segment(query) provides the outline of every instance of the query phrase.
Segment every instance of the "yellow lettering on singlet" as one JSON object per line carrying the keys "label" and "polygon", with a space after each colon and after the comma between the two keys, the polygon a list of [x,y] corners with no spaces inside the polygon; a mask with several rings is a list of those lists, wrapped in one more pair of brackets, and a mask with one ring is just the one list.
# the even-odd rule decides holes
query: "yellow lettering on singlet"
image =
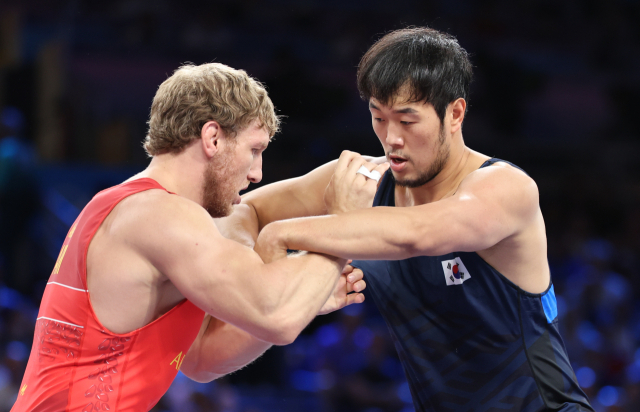
{"label": "yellow lettering on singlet", "polygon": [[68,245],[64,245],[62,248],[58,258],[54,267],[53,274],[58,274],[63,259],[67,249]]}
{"label": "yellow lettering on singlet", "polygon": [[[63,259],[65,254],[68,247],[68,245],[64,245],[61,250],[58,258],[54,267],[53,274],[58,274]],[[71,238],[77,226],[77,223],[74,223],[69,232],[67,238]]]}
{"label": "yellow lettering on singlet", "polygon": [[27,386],[26,383],[20,390],[20,395],[23,396],[26,390]]}
{"label": "yellow lettering on singlet", "polygon": [[75,223],[71,228],[69,232],[67,237],[70,238],[71,238],[77,226],[77,223]]}
{"label": "yellow lettering on singlet", "polygon": [[184,357],[182,354],[182,350],[172,361],[170,364],[170,367],[175,361],[176,365],[175,367],[177,371],[178,370],[180,369],[183,359],[184,361]]}
{"label": "yellow lettering on singlet", "polygon": [[186,356],[186,352],[185,354],[180,361],[178,368],[179,371],[181,368],[181,366]]}

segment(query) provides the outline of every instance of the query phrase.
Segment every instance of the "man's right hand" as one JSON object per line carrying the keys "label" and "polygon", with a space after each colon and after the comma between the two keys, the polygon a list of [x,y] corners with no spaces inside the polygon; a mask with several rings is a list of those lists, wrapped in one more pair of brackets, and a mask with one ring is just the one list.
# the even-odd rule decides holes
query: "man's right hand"
{"label": "man's right hand", "polygon": [[377,171],[382,176],[389,167],[388,163],[377,164],[369,162],[359,154],[344,150],[338,161],[333,175],[325,191],[324,198],[328,214],[336,214],[371,207],[377,188],[377,180],[368,178],[357,172],[360,167],[364,166],[370,171]]}

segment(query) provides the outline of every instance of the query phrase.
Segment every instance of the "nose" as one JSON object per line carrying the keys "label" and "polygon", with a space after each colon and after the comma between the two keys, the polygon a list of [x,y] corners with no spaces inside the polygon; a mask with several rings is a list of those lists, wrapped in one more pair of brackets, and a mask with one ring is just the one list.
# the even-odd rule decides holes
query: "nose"
{"label": "nose", "polygon": [[400,128],[394,127],[395,125],[390,124],[388,128],[385,140],[387,144],[393,147],[402,147],[404,144],[404,140],[402,136]]}
{"label": "nose", "polygon": [[260,154],[254,161],[252,164],[251,168],[248,175],[247,176],[248,180],[253,183],[259,183],[262,179],[262,157]]}

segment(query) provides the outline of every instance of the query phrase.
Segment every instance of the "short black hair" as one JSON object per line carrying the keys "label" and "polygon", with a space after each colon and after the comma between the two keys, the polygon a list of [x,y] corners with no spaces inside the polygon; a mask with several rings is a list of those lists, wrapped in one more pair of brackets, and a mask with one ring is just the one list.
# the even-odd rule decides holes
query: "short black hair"
{"label": "short black hair", "polygon": [[360,96],[366,101],[373,97],[385,105],[392,105],[403,87],[407,87],[409,102],[424,102],[432,104],[441,122],[443,122],[448,104],[459,98],[464,98],[468,102],[470,85],[473,77],[472,66],[467,53],[453,36],[427,27],[411,27],[388,33],[377,41],[363,56],[358,67],[357,80]]}

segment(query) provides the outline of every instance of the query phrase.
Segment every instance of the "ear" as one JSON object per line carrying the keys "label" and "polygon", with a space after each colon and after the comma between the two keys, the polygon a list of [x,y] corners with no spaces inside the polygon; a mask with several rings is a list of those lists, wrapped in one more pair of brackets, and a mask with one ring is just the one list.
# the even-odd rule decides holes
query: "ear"
{"label": "ear", "polygon": [[212,158],[220,149],[220,141],[223,135],[223,132],[219,124],[215,121],[209,121],[202,126],[201,133],[201,142],[203,150],[205,154],[208,158]]}
{"label": "ear", "polygon": [[450,124],[451,129],[451,133],[457,132],[461,127],[464,119],[466,108],[466,101],[462,98],[458,98],[450,104],[451,115]]}

